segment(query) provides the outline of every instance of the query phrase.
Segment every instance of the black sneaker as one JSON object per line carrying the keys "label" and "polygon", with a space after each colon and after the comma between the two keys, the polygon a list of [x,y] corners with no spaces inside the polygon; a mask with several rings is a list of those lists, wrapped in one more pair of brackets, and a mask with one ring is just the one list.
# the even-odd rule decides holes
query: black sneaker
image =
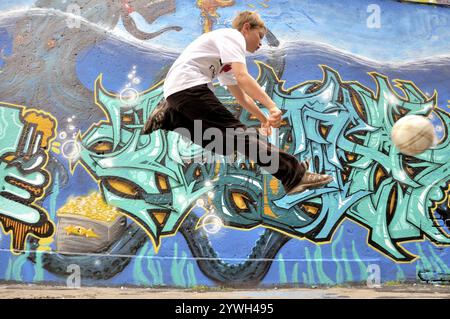
{"label": "black sneaker", "polygon": [[163,99],[156,107],[152,112],[149,117],[142,131],[143,134],[151,134],[152,132],[161,128],[163,123],[168,106],[168,103],[164,100]]}
{"label": "black sneaker", "polygon": [[308,189],[313,189],[318,188],[324,186],[332,181],[333,179],[332,177],[326,174],[319,174],[308,171],[310,164],[310,159],[306,159],[305,161],[301,161],[300,164],[304,168],[305,172],[304,175],[299,183],[288,191],[285,194],[289,195],[297,193],[302,192]]}

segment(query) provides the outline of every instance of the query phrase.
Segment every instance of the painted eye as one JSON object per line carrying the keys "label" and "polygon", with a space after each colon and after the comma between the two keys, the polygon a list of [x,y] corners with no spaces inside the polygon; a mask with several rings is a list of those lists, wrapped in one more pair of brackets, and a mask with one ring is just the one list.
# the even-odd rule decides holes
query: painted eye
{"label": "painted eye", "polygon": [[406,109],[400,106],[397,106],[397,108],[398,114],[397,112],[393,112],[393,118],[394,122],[398,121],[401,118],[407,114],[408,114],[409,110]]}
{"label": "painted eye", "polygon": [[349,179],[349,178],[351,171],[351,167],[347,165],[346,164],[343,168],[343,171],[341,172],[341,176],[344,183],[348,181]]}
{"label": "painted eye", "polygon": [[321,88],[323,83],[318,81],[310,81],[312,82],[311,84],[305,92],[307,94],[311,94],[317,91]]}
{"label": "painted eye", "polygon": [[330,126],[321,125],[319,126],[320,130],[320,133],[323,138],[326,139],[329,133],[331,128]]}
{"label": "painted eye", "polygon": [[363,121],[367,123],[367,116],[366,112],[364,108],[364,103],[361,97],[355,90],[350,88],[349,91],[351,99],[352,104],[354,108],[357,112],[361,119],[362,117]]}
{"label": "painted eye", "polygon": [[345,157],[347,163],[351,163],[355,161],[356,161],[357,157],[358,158],[357,154],[349,152],[344,151]]}
{"label": "painted eye", "polygon": [[385,179],[389,177],[389,175],[383,167],[382,165],[378,165],[378,166],[375,171],[374,188],[376,190],[378,189],[381,184]]}
{"label": "painted eye", "polygon": [[194,178],[195,178],[197,179],[201,177],[202,173],[200,169],[201,168],[196,168],[194,172]]}
{"label": "painted eye", "polygon": [[293,138],[292,137],[292,133],[288,133],[287,137],[287,141],[288,143],[292,143]]}
{"label": "painted eye", "polygon": [[134,124],[134,118],[130,115],[126,114],[128,115],[122,115],[122,123],[125,124]]}
{"label": "painted eye", "polygon": [[170,191],[170,185],[167,176],[157,173],[155,173],[156,180],[157,182],[157,186],[160,192],[163,193],[169,193]]}
{"label": "painted eye", "polygon": [[341,104],[345,103],[344,102],[344,99],[343,92],[342,88],[339,88],[338,95],[338,97],[337,102]]}
{"label": "painted eye", "polygon": [[170,215],[170,211],[165,211],[151,210],[153,211],[149,211],[150,217],[154,220],[156,225],[161,228],[164,227]]}
{"label": "painted eye", "polygon": [[316,217],[318,212],[320,211],[321,207],[320,205],[313,203],[305,203],[300,206],[304,212],[305,212],[311,217]]}
{"label": "painted eye", "polygon": [[109,153],[111,152],[113,148],[113,144],[111,142],[107,141],[99,141],[89,148],[89,150],[96,153],[97,154],[102,154]]}
{"label": "painted eye", "polygon": [[291,147],[291,145],[293,141],[293,137],[291,132],[289,131],[287,131],[285,136],[281,145],[283,145],[283,150],[286,152],[288,152]]}
{"label": "painted eye", "polygon": [[395,187],[393,187],[389,195],[389,197],[387,209],[388,217],[387,222],[390,223],[393,217],[396,210],[397,202],[398,202],[397,195],[397,188]]}
{"label": "painted eye", "polygon": [[366,134],[366,132],[359,132],[350,134],[348,133],[351,129],[355,127],[355,125],[351,123],[347,126],[346,132],[345,130],[344,135],[348,140],[357,144],[364,145],[364,138]]}
{"label": "painted eye", "polygon": [[236,192],[232,192],[232,199],[233,203],[236,207],[237,208],[242,211],[249,211],[249,207],[248,204],[250,201],[250,199],[245,195],[241,193]]}
{"label": "painted eye", "polygon": [[425,168],[426,170],[426,166],[420,165],[423,162],[418,159],[412,156],[403,155],[402,158],[402,165],[404,170],[409,177],[414,180],[418,174],[419,175]]}
{"label": "painted eye", "polygon": [[110,191],[122,197],[129,198],[138,199],[142,199],[142,191],[140,187],[128,181],[117,178],[110,177],[112,178],[105,178],[102,182],[105,187]]}

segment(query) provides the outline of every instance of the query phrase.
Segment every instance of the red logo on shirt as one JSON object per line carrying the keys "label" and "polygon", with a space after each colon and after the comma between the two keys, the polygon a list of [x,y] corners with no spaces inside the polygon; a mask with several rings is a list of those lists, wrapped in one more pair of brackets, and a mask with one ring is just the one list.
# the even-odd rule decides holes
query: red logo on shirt
{"label": "red logo on shirt", "polygon": [[220,71],[220,73],[225,72],[225,73],[230,71],[232,68],[233,67],[229,64],[225,64]]}
{"label": "red logo on shirt", "polygon": [[134,8],[129,4],[130,0],[122,0],[122,5],[124,9],[129,13],[127,14],[130,14],[134,12]]}

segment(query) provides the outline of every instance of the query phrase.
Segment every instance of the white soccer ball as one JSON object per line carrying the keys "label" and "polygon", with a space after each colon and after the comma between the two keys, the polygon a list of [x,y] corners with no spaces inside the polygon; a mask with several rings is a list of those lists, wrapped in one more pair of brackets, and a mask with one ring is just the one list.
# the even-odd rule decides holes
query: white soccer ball
{"label": "white soccer ball", "polygon": [[435,132],[432,122],[426,117],[418,115],[406,115],[396,122],[395,122],[391,132],[391,137],[394,144],[399,150],[403,154],[411,156],[417,155],[429,149],[436,144],[438,139]]}

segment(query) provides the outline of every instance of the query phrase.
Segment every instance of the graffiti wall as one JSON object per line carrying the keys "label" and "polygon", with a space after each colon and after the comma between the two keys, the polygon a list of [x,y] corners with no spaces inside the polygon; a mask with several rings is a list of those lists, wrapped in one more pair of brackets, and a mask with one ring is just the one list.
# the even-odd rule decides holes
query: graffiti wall
{"label": "graffiti wall", "polygon": [[[450,11],[449,7],[396,1],[230,0],[94,0],[59,1],[53,0],[4,1],[0,5],[0,263],[0,282],[50,283],[73,286],[132,286],[308,286],[348,284],[385,285],[394,282],[445,282],[450,280],[450,204],[448,200],[450,173],[450,115],[447,108],[450,101]],[[311,171],[331,173],[335,180],[325,187],[287,196],[280,182],[245,157],[230,164],[218,155],[213,161],[195,161],[196,156],[205,150],[175,132],[158,130],[149,135],[141,133],[147,117],[163,98],[162,84],[169,67],[187,45],[204,32],[231,26],[232,17],[240,10],[254,10],[260,13],[270,30],[260,51],[248,56],[249,71],[283,111],[283,124],[268,137],[270,142],[301,160],[311,159]],[[408,113],[430,117],[440,140],[436,146],[417,156],[402,155],[389,138],[394,123]],[[235,101],[225,87],[215,86],[215,93],[228,109],[248,127],[259,127],[259,121]]]}

